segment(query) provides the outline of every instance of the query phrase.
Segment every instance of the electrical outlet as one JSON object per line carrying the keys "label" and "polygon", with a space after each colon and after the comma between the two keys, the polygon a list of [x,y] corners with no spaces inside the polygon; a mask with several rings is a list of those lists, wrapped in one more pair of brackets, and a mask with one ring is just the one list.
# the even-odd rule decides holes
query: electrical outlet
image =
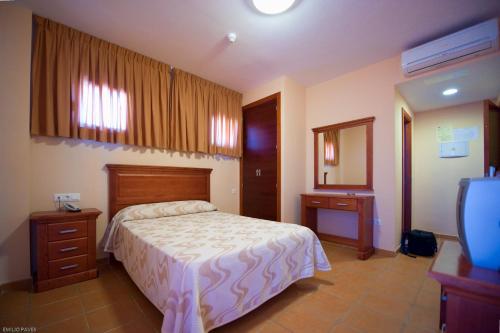
{"label": "electrical outlet", "polygon": [[54,201],[57,202],[73,202],[80,201],[80,193],[55,193],[54,196]]}
{"label": "electrical outlet", "polygon": [[232,194],[236,194],[236,189],[234,188],[232,188],[231,191]]}
{"label": "electrical outlet", "polygon": [[377,218],[375,219],[374,220],[374,224],[379,226],[382,225],[381,219]]}

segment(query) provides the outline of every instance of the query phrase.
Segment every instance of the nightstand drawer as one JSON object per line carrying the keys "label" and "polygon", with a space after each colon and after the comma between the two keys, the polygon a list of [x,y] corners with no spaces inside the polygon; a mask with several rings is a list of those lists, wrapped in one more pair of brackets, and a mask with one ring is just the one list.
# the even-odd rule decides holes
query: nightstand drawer
{"label": "nightstand drawer", "polygon": [[356,199],[342,198],[330,198],[329,200],[330,204],[329,208],[332,209],[343,210],[352,211],[356,211],[357,209],[356,204],[357,206],[357,201]]}
{"label": "nightstand drawer", "polygon": [[87,237],[82,238],[52,242],[48,242],[48,254],[49,260],[52,260],[65,258],[87,254],[87,247],[88,241]]}
{"label": "nightstand drawer", "polygon": [[83,221],[77,221],[58,223],[52,223],[48,224],[48,240],[51,241],[70,239],[86,237],[87,235],[87,221],[85,220]]}
{"label": "nightstand drawer", "polygon": [[306,199],[306,205],[311,207],[328,208],[328,198],[326,197],[316,197],[308,196]]}
{"label": "nightstand drawer", "polygon": [[87,270],[87,255],[81,255],[83,256],[72,257],[64,259],[49,261],[49,278],[54,278],[70,274],[81,272]]}

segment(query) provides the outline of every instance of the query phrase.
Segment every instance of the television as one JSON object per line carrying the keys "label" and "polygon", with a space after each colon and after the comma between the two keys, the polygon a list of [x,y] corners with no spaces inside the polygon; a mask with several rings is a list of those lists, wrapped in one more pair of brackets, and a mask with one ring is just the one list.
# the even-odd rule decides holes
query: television
{"label": "television", "polygon": [[457,224],[459,239],[465,256],[472,265],[493,270],[500,271],[500,177],[493,177],[491,178],[472,178],[462,179],[459,183],[459,188],[457,202]]}

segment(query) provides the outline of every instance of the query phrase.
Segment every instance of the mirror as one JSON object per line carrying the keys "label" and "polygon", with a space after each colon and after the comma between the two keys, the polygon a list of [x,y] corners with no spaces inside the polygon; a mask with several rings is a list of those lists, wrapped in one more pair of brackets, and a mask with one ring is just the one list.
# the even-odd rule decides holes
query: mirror
{"label": "mirror", "polygon": [[349,189],[372,190],[372,179],[373,125],[374,117],[371,117],[317,128],[313,128],[315,147],[315,189]]}

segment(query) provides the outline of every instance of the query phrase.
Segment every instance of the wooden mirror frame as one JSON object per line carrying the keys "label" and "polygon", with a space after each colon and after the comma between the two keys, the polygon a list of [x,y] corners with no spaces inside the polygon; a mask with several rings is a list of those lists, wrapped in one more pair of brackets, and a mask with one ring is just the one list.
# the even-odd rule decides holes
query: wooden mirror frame
{"label": "wooden mirror frame", "polygon": [[[314,134],[314,189],[323,189],[346,190],[373,190],[373,123],[376,117],[369,117],[351,121],[314,128],[312,130]],[[319,141],[318,134],[335,129],[342,129],[360,126],[362,126],[366,124],[366,184],[357,185],[351,184],[319,184],[318,166],[319,162],[318,155],[318,145]]]}

